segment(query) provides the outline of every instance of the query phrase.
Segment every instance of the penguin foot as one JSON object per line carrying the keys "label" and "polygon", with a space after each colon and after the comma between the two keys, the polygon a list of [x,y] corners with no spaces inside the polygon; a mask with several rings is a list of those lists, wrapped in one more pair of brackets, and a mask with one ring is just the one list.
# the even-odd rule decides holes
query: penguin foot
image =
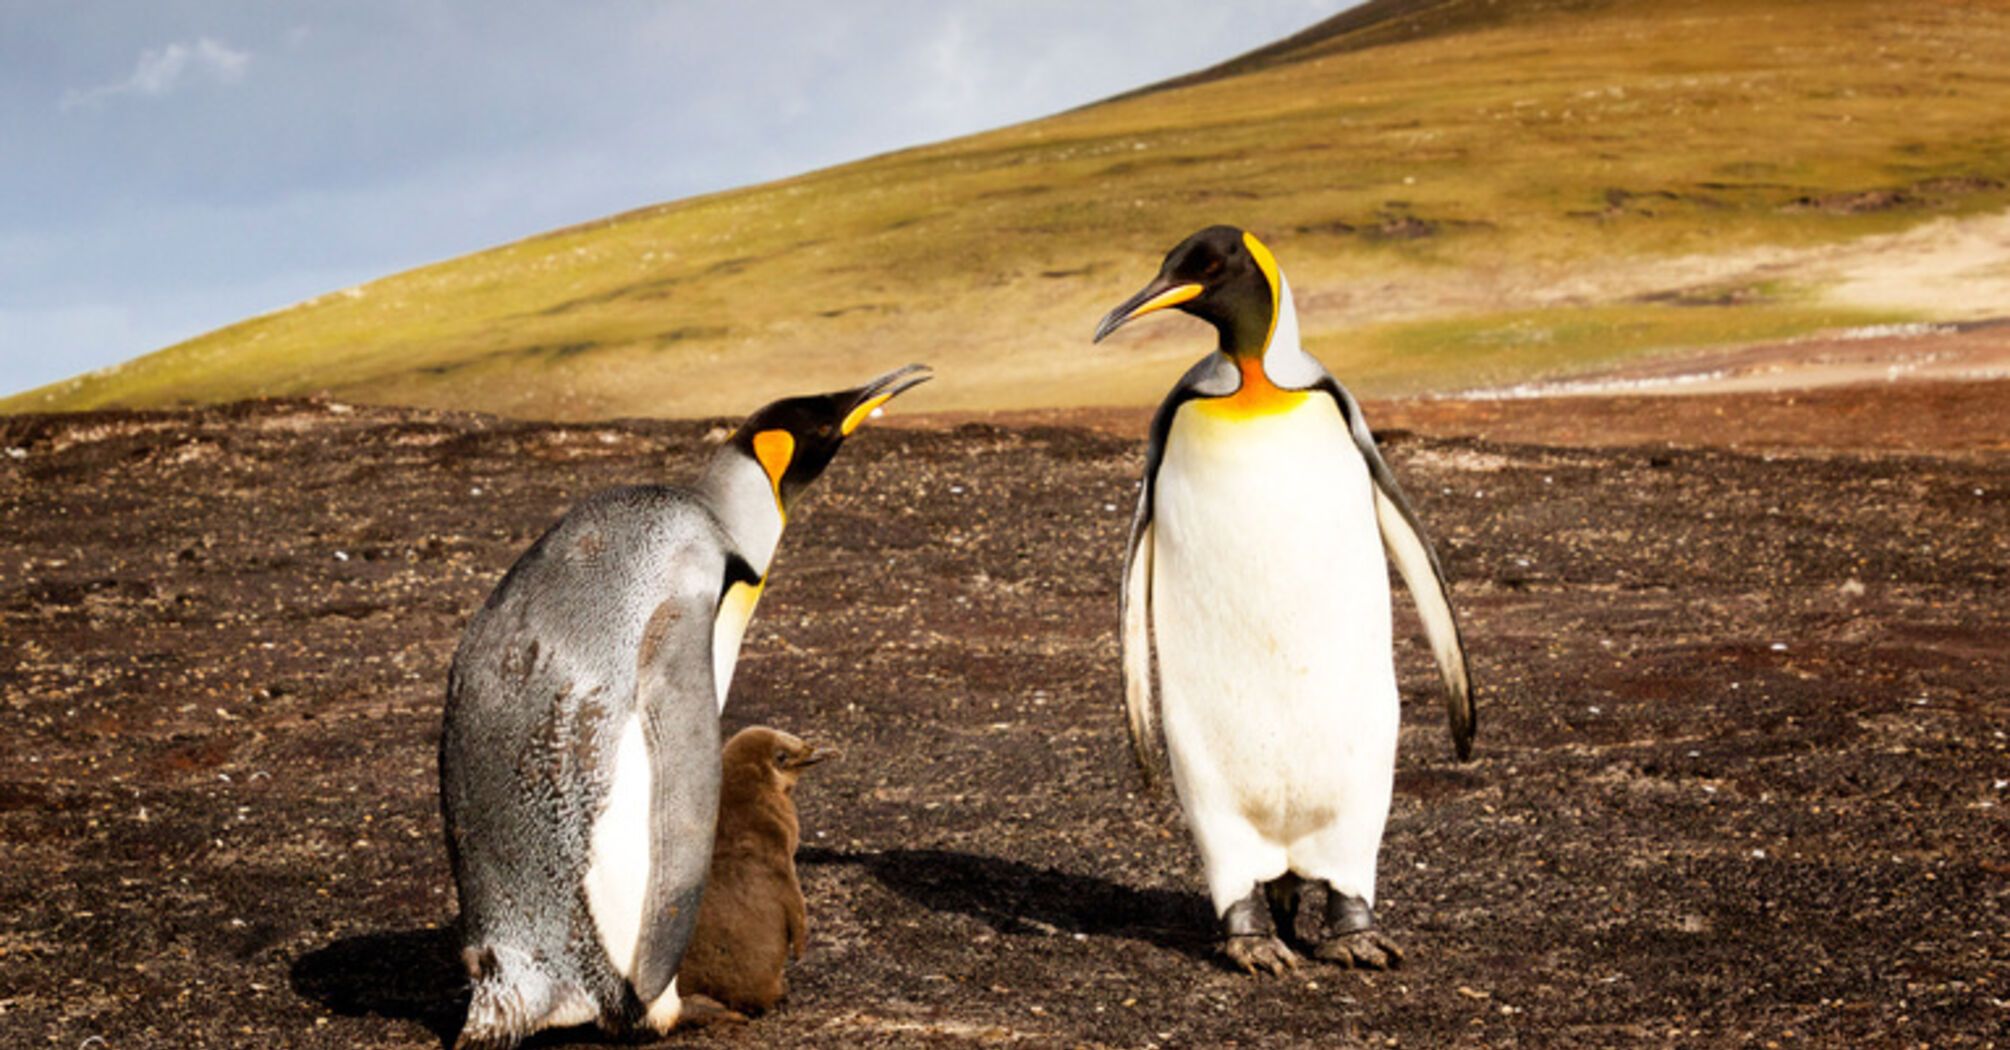
{"label": "penguin foot", "polygon": [[682,1011],[675,1026],[679,1030],[690,1028],[703,1028],[724,1024],[744,1024],[749,1022],[748,1016],[708,996],[700,994],[693,994],[682,997]]}
{"label": "penguin foot", "polygon": [[1231,961],[1246,973],[1266,972],[1278,976],[1298,967],[1299,959],[1277,936],[1272,914],[1264,887],[1258,886],[1245,898],[1231,905],[1223,915],[1224,940],[1221,948]]}
{"label": "penguin foot", "polygon": [[1355,968],[1375,970],[1387,970],[1400,968],[1405,957],[1401,948],[1379,930],[1367,929],[1334,936],[1317,945],[1313,953],[1319,959]]}
{"label": "penguin foot", "polygon": [[1221,951],[1245,973],[1255,974],[1260,971],[1274,975],[1282,975],[1300,967],[1299,957],[1274,935],[1255,934],[1251,935],[1231,935],[1224,940]]}
{"label": "penguin foot", "polygon": [[1325,929],[1313,952],[1316,958],[1360,969],[1385,970],[1399,968],[1405,955],[1397,944],[1376,928],[1372,910],[1363,897],[1333,890],[1329,884],[1322,884],[1327,891],[1325,906]]}

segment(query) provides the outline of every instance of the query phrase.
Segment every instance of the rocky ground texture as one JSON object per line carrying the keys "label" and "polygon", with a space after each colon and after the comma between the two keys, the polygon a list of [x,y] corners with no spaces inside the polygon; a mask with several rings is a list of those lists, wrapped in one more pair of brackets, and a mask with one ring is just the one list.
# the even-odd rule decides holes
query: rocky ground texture
{"label": "rocky ground texture", "polygon": [[[1194,853],[1170,796],[1145,790],[1123,746],[1115,623],[1122,545],[1142,456],[1136,429],[1019,422],[867,427],[794,519],[741,663],[726,729],[765,722],[843,750],[800,788],[812,946],[781,1009],[744,1027],[676,1035],[687,1046],[2003,1045],[2010,1022],[2010,469],[2007,384],[1924,385],[1777,396],[1376,405],[1391,460],[1439,540],[1482,689],[1476,761],[1455,763],[1415,631],[1399,646],[1407,713],[1378,911],[1411,960],[1399,972],[1358,974],[1310,963],[1294,978],[1248,978],[1217,957]],[[276,401],[197,410],[0,419],[0,1046],[434,1047],[452,1040],[463,996],[444,929],[454,911],[437,810],[435,752],[446,668],[462,625],[517,554],[575,499],[608,484],[688,478],[719,432],[704,423],[528,424],[471,416]]]}

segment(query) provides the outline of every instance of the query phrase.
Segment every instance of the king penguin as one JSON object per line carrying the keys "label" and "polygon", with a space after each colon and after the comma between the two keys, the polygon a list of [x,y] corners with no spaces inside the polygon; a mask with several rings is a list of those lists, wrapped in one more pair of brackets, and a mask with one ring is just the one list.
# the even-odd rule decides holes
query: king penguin
{"label": "king penguin", "polygon": [[[1376,860],[1391,798],[1399,722],[1386,551],[1414,596],[1442,677],[1455,749],[1468,759],[1476,718],[1462,641],[1435,552],[1378,449],[1356,401],[1301,345],[1290,287],[1271,253],[1256,237],[1234,227],[1214,225],[1187,238],[1167,255],[1156,278],[1102,319],[1093,336],[1098,342],[1131,319],[1174,307],[1214,326],[1219,346],[1184,374],[1155,414],[1126,560],[1121,606],[1127,721],[1134,755],[1149,779],[1156,772],[1160,721],[1178,798],[1198,847],[1229,960],[1246,971],[1282,972],[1299,958],[1277,935],[1278,920],[1319,958],[1372,969],[1398,965],[1402,952],[1374,924]],[[1160,698],[1155,707],[1151,668],[1156,653]]]}
{"label": "king penguin", "polygon": [[461,959],[471,981],[471,999],[457,1048],[511,1047],[540,1029],[595,1023],[610,1034],[667,1033],[679,1017],[680,999],[673,979],[694,927],[711,854],[720,791],[719,724],[741,638],[764,584],[790,508],[872,411],[931,374],[914,364],[848,391],[780,400],[755,411],[716,453],[694,487],[638,486],[599,491],[572,509],[519,558],[466,628],[450,671],[440,751],[441,793],[450,860],[459,895]]}

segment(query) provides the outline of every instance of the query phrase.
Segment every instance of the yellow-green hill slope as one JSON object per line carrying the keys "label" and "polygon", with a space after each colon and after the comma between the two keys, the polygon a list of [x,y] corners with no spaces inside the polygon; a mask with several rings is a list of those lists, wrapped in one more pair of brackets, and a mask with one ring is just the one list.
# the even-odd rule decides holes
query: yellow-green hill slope
{"label": "yellow-green hill slope", "polygon": [[1992,215],[2010,205],[2010,4],[1977,0],[1378,0],[1225,66],[1067,114],[754,187],[649,208],[404,273],[234,325],[114,368],[0,402],[13,411],[303,394],[552,417],[731,414],[778,392],[835,387],[907,360],[931,361],[941,373],[909,406],[944,409],[1151,402],[1209,341],[1200,325],[1163,320],[1137,325],[1101,348],[1086,342],[1093,321],[1152,274],[1163,251],[1196,227],[1220,221],[1251,227],[1271,244],[1296,287],[1307,343],[1359,391],[1385,393],[1530,378],[1651,351],[1785,336],[1830,326],[1922,315],[1898,306],[1856,307],[1822,293],[1829,253],[1938,218]]}

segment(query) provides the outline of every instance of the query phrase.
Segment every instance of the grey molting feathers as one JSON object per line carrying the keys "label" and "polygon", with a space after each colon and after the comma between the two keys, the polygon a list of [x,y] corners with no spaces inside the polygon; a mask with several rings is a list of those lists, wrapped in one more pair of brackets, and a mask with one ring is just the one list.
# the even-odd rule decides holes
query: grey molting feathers
{"label": "grey molting feathers", "polygon": [[853,389],[774,402],[756,411],[711,460],[695,486],[646,485],[607,490],[584,499],[520,557],[468,624],[451,669],[440,751],[442,803],[472,997],[460,1043],[467,1047],[509,1046],[543,1028],[593,1023],[614,1034],[668,1031],[683,1011],[673,978],[697,920],[719,806],[719,717],[744,629],[764,584],[789,508],[826,467],[842,443],[877,407],[929,377],[927,368],[911,365]]}

